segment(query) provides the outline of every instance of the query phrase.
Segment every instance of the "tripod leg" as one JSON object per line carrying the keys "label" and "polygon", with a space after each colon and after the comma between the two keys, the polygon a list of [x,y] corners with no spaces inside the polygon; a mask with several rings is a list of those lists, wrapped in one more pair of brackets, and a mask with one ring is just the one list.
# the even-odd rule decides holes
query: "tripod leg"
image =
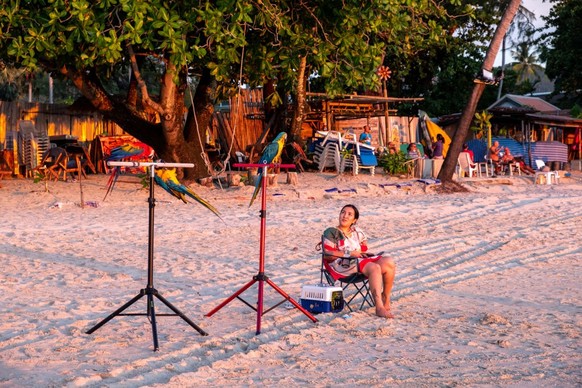
{"label": "tripod leg", "polygon": [[151,321],[153,338],[154,347],[154,351],[155,351],[159,350],[159,346],[157,333],[157,329],[155,312],[154,301],[152,293],[148,293],[147,296],[147,314]]}
{"label": "tripod leg", "polygon": [[240,289],[228,298],[218,306],[210,312],[205,315],[209,317],[226,305],[245,291],[257,281],[256,279],[253,279]]}
{"label": "tripod leg", "polygon": [[258,299],[257,314],[256,331],[256,335],[260,334],[261,326],[261,321],[263,313],[263,301],[264,283],[263,285],[264,279],[261,278],[259,281],[258,288]]}
{"label": "tripod leg", "polygon": [[276,290],[276,291],[290,302],[298,309],[309,318],[314,322],[317,322],[317,319],[300,305],[284,291],[269,279],[266,279],[267,283]]}
{"label": "tripod leg", "polygon": [[206,332],[198,326],[193,322],[178,309],[175,307],[161,295],[158,292],[154,295],[161,301],[169,308],[180,317],[201,334],[201,335],[206,336],[209,334]]}
{"label": "tripod leg", "polygon": [[91,334],[109,321],[116,316],[123,312],[123,311],[145,295],[145,293],[143,289],[142,289],[138,295],[137,295],[129,301],[100,322],[96,325],[86,332],[86,334]]}

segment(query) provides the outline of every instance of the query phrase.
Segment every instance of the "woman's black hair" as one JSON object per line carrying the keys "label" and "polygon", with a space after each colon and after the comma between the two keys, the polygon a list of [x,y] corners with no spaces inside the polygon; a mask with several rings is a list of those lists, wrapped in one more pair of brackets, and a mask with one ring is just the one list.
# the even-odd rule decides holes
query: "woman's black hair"
{"label": "woman's black hair", "polygon": [[354,216],[355,220],[358,220],[359,218],[359,210],[354,206],[356,205],[348,204],[344,206],[343,206],[340,212],[341,213],[344,209],[348,208],[352,208],[354,211]]}

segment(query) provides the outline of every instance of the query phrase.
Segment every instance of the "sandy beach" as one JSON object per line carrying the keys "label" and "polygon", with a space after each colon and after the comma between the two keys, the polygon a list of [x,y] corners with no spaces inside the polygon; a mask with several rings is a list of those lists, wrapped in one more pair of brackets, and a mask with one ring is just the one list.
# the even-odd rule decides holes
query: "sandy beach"
{"label": "sandy beach", "polygon": [[[248,207],[253,187],[190,187],[220,210],[223,221],[196,203],[185,204],[156,187],[154,285],[161,294],[210,335],[202,336],[179,317],[159,316],[156,325],[161,349],[152,352],[152,327],[146,316],[118,316],[90,335],[85,332],[137,294],[147,283],[148,227],[148,193],[135,177],[124,178],[104,202],[107,175],[91,175],[82,182],[84,208],[80,208],[80,182],[49,182],[47,193],[43,184],[22,179],[0,180],[0,249],[1,273],[0,387],[131,387],[290,386],[519,387],[580,387],[582,383],[582,173],[576,171],[556,185],[533,185],[533,176],[465,180],[469,193],[437,194],[434,186],[408,179],[363,173],[357,176],[322,173],[300,173],[297,186],[285,184],[285,174],[280,174],[277,185],[268,189],[265,271],[271,280],[297,300],[303,286],[320,283],[320,257],[315,248],[325,227],[336,225],[340,207],[351,202],[360,208],[360,226],[368,233],[371,251],[384,251],[398,263],[392,303],[395,320],[376,317],[372,308],[360,311],[318,314],[315,324],[297,309],[279,306],[263,316],[261,334],[255,335],[256,312],[236,299],[210,317],[204,316],[258,274],[260,201]],[[265,287],[265,307],[279,303],[279,294]],[[256,301],[257,289],[254,285],[243,296],[250,302]],[[143,313],[147,305],[143,297],[130,310]],[[169,312],[157,300],[156,313]]]}

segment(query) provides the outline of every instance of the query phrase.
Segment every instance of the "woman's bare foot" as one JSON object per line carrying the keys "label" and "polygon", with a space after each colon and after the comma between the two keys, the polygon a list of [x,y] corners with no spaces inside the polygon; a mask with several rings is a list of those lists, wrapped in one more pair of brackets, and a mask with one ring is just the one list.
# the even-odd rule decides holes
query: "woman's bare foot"
{"label": "woman's bare foot", "polygon": [[376,306],[376,315],[380,317],[386,318],[390,319],[395,317],[394,316],[391,312],[390,310],[380,306]]}

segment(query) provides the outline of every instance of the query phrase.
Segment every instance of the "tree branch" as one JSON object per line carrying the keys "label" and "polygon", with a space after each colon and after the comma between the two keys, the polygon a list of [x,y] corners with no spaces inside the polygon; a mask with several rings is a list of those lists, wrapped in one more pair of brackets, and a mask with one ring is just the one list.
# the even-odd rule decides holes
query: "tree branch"
{"label": "tree branch", "polygon": [[150,98],[147,88],[147,86],[143,79],[139,68],[137,62],[136,57],[131,44],[128,44],[127,47],[128,52],[133,73],[135,78],[137,82],[138,88],[141,93],[141,99],[144,105],[148,106],[162,116],[166,116],[167,114],[162,106]]}

